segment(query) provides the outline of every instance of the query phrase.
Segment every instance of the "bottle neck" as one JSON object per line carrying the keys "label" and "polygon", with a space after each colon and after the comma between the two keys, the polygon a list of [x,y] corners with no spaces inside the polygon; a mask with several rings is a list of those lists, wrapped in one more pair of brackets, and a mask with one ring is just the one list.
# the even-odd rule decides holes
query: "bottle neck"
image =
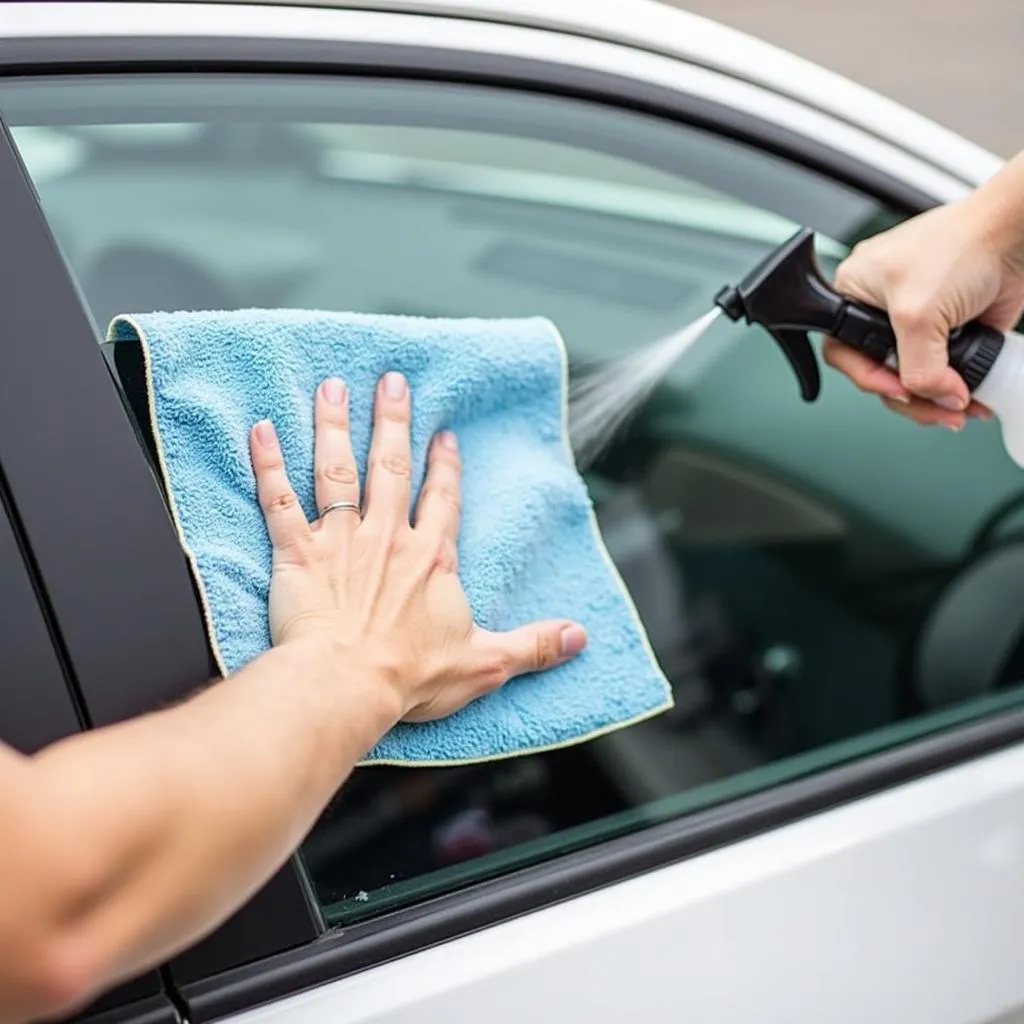
{"label": "bottle neck", "polygon": [[1024,398],[1021,389],[1024,385],[1024,336],[1015,332],[1006,332],[1003,344],[990,369],[978,386],[974,389],[973,396],[976,400],[987,406],[1002,419],[1008,406],[1019,406]]}

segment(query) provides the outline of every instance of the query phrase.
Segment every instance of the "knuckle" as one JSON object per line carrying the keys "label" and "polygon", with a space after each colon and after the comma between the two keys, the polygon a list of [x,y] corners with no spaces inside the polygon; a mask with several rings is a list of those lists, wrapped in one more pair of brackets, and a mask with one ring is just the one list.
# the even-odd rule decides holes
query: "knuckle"
{"label": "knuckle", "polygon": [[346,485],[353,485],[357,483],[358,477],[354,467],[344,463],[332,463],[316,468],[315,476],[318,483],[334,483]]}
{"label": "knuckle", "polygon": [[383,405],[380,410],[380,420],[403,424],[409,423],[411,413],[408,407],[402,403],[394,403],[390,402]]}
{"label": "knuckle", "polygon": [[381,469],[400,477],[409,478],[412,474],[411,462],[409,458],[403,455],[395,454],[387,454],[380,458],[378,465]]}
{"label": "knuckle", "polygon": [[928,421],[920,411],[884,397],[881,400],[884,406],[890,411],[904,418],[922,425],[927,425]]}
{"label": "knuckle", "polygon": [[402,523],[400,519],[388,520],[385,530],[389,553],[393,554],[407,551],[412,547],[413,535],[407,523]]}
{"label": "knuckle", "polygon": [[360,534],[367,546],[376,549],[384,549],[385,554],[389,557],[405,548],[408,538],[399,518],[391,515],[378,514],[366,517],[359,529]]}
{"label": "knuckle", "polygon": [[855,260],[863,257],[868,241],[867,239],[860,239],[852,247],[846,261],[840,267],[841,270],[851,260]]}
{"label": "knuckle", "polygon": [[858,246],[855,246],[847,260],[842,263],[836,268],[834,276],[834,285],[839,292],[845,293],[849,287],[853,276],[853,271],[849,265],[850,261],[856,259]]}
{"label": "knuckle", "polygon": [[442,445],[435,444],[431,454],[434,462],[440,465],[449,467],[456,470],[461,469],[461,460],[459,452]]}
{"label": "knuckle", "polygon": [[95,954],[84,948],[79,938],[47,936],[48,941],[36,939],[29,945],[30,955],[26,962],[30,968],[25,975],[28,990],[39,1014],[44,1020],[67,1016],[80,1007],[97,975],[98,964]]}
{"label": "knuckle", "polygon": [[548,631],[542,630],[537,633],[535,640],[535,664],[539,670],[553,665],[558,659],[558,644],[556,638]]}
{"label": "knuckle", "polygon": [[846,344],[833,338],[826,338],[822,346],[822,358],[827,365],[852,378],[856,376],[856,362],[851,358],[854,354],[853,350]]}
{"label": "knuckle", "polygon": [[350,420],[347,403],[340,405],[326,405],[322,407],[320,414],[324,423],[330,426],[345,429],[349,426]]}
{"label": "knuckle", "polygon": [[914,393],[926,394],[941,388],[944,370],[943,366],[919,365],[905,365],[901,370],[900,376],[903,384],[908,390]]}
{"label": "knuckle", "polygon": [[451,572],[456,571],[457,565],[457,557],[454,545],[446,539],[444,539],[434,547],[433,566],[444,572]]}
{"label": "knuckle", "polygon": [[878,238],[877,234],[860,239],[852,246],[847,257],[840,265],[840,269],[844,269],[848,272],[879,264],[877,250]]}
{"label": "knuckle", "polygon": [[282,557],[284,563],[293,566],[308,566],[314,564],[317,559],[317,550],[312,541],[312,537],[306,534],[299,533],[280,540],[276,546],[277,551]]}
{"label": "knuckle", "polygon": [[881,285],[882,293],[887,296],[907,287],[908,277],[908,272],[906,267],[897,262],[883,261],[877,266],[877,278]]}
{"label": "knuckle", "polygon": [[261,453],[257,467],[257,471],[259,475],[264,475],[274,473],[283,472],[285,468],[283,456],[278,449],[270,453]]}
{"label": "knuckle", "polygon": [[866,375],[862,373],[845,369],[842,371],[853,385],[859,392],[867,394],[877,394],[879,390],[877,383],[872,381],[870,374]]}
{"label": "knuckle", "polygon": [[357,550],[364,553],[378,548],[383,539],[384,533],[376,518],[369,516],[362,520],[355,532]]}
{"label": "knuckle", "polygon": [[900,408],[895,404],[890,407],[892,411],[904,417],[921,426],[930,426],[935,424],[936,418],[924,410],[918,409],[913,409],[909,410]]}
{"label": "knuckle", "polygon": [[297,507],[298,501],[294,492],[290,490],[278,492],[268,497],[265,501],[263,506],[268,513],[277,514],[289,511]]}
{"label": "knuckle", "polygon": [[478,678],[479,692],[484,693],[491,692],[501,687],[509,680],[511,670],[509,657],[503,654],[492,654],[482,661],[479,669]]}
{"label": "knuckle", "polygon": [[459,490],[449,484],[434,482],[426,487],[424,496],[427,501],[443,503],[456,512],[461,511],[461,496]]}
{"label": "knuckle", "polygon": [[929,327],[933,319],[931,304],[915,298],[900,298],[893,302],[889,310],[892,321],[906,329],[912,330]]}
{"label": "knuckle", "polygon": [[885,261],[879,259],[870,240],[862,240],[852,248],[849,255],[835,270],[834,279],[835,288],[842,294],[868,302],[874,305],[879,305],[882,299],[882,295],[892,284],[892,270]]}

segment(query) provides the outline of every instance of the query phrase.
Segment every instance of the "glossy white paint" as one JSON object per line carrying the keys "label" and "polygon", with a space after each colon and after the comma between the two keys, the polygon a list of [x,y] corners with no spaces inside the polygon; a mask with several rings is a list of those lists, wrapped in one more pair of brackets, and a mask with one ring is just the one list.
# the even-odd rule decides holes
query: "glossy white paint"
{"label": "glossy white paint", "polygon": [[[976,184],[999,166],[996,158],[979,159],[977,147],[951,135],[948,146],[937,147],[917,132],[924,148],[914,149],[914,133],[902,132],[903,125],[879,120],[871,132],[853,125],[856,107],[848,102],[841,118],[727,74],[627,46],[563,33],[487,22],[348,9],[221,4],[131,3],[10,3],[0,7],[0,35],[10,38],[111,37],[180,37],[183,33],[217,38],[241,36],[260,39],[314,39],[440,47],[482,54],[533,58],[550,64],[594,69],[658,85],[733,106],[763,120],[813,138],[866,163],[883,168],[943,200],[957,198],[966,183]],[[945,163],[934,162],[935,149],[949,150]],[[827,96],[830,88],[829,78],[817,83],[820,93]]]}
{"label": "glossy white paint", "polygon": [[981,1024],[1024,1000],[1021,940],[1024,904],[1024,749],[991,756],[427,951],[231,1019],[233,1024],[511,1024],[538,1022],[749,1024],[754,1021],[830,1024]]}

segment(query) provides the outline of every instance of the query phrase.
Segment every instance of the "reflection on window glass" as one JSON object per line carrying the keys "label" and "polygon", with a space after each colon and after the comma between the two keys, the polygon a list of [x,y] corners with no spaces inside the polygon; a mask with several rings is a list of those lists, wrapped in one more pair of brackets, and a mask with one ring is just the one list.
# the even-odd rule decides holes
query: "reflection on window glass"
{"label": "reflection on window glass", "polygon": [[[583,745],[532,757],[449,769],[368,768],[357,772],[324,815],[303,851],[327,920],[345,922],[807,774],[1016,702],[1021,655],[1013,638],[986,672],[936,679],[957,636],[959,581],[1014,540],[1020,485],[991,424],[973,424],[961,436],[915,429],[829,375],[819,404],[802,404],[788,368],[765,333],[719,322],[675,369],[587,476],[603,532],[676,693],[673,713]],[[565,334],[573,367],[650,341],[703,313],[719,285],[736,280],[801,222],[821,232],[823,262],[831,267],[857,239],[899,220],[899,213],[836,182],[749,147],[683,125],[569,100],[449,85],[274,77],[183,77],[109,78],[6,80],[0,95],[55,231],[100,327],[118,311],[285,305],[450,316],[549,315]],[[999,618],[1001,637],[1021,635],[1004,627],[1024,602],[997,574],[972,589],[972,623]],[[978,530],[1005,501],[1006,514]]]}

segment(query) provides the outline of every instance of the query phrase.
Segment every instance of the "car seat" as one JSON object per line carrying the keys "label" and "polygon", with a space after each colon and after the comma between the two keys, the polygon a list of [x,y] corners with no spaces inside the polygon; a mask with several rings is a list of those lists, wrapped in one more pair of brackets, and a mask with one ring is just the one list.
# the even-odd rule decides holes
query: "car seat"
{"label": "car seat", "polygon": [[970,553],[964,567],[941,592],[915,636],[909,670],[913,698],[918,710],[932,710],[981,695],[1017,682],[1024,626],[1024,537],[1017,535]]}

